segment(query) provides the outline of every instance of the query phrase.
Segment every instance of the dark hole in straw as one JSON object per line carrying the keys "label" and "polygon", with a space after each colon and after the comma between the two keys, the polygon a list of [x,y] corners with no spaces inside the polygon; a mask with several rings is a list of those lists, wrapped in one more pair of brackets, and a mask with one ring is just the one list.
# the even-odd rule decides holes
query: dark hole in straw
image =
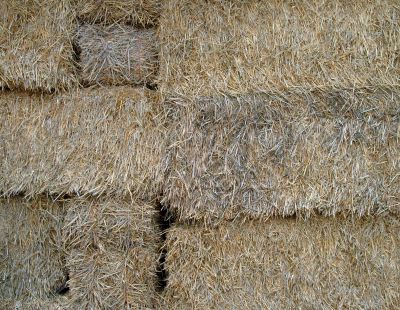
{"label": "dark hole in straw", "polygon": [[[161,232],[160,237],[163,245],[165,243],[167,236],[168,231],[174,221],[174,218],[168,210],[168,208],[160,203],[157,204],[158,214],[158,224]],[[162,245],[160,252],[156,273],[158,281],[157,286],[159,292],[163,291],[167,285],[168,279],[168,271],[166,265],[167,249]]]}
{"label": "dark hole in straw", "polygon": [[146,88],[154,91],[158,90],[158,85],[155,83],[149,82],[147,83],[146,84]]}
{"label": "dark hole in straw", "polygon": [[68,282],[69,280],[69,274],[67,273],[66,277],[62,284],[57,288],[56,293],[56,294],[60,295],[64,295],[68,293],[70,289],[69,286]]}

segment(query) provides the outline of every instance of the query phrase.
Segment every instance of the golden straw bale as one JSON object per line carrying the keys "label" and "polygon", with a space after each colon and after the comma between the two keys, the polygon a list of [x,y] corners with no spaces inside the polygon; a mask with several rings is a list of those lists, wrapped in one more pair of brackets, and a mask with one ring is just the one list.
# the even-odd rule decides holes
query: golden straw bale
{"label": "golden straw bale", "polygon": [[44,192],[59,194],[87,193],[97,195],[104,193],[121,195],[130,194],[147,199],[152,199],[159,194],[163,175],[161,167],[166,133],[165,118],[156,93],[147,90],[124,87],[87,89],[62,95],[40,96],[21,93],[6,93],[0,97],[0,150],[2,157],[0,164],[0,192],[7,196],[22,192],[28,197]]}
{"label": "golden straw bale", "polygon": [[137,309],[152,308],[157,288],[157,280],[156,273],[159,249],[159,232],[156,222],[156,212],[153,206],[128,200],[114,199],[110,197],[94,199],[72,199],[67,203],[68,209],[64,229],[64,238],[66,242],[67,258],[67,265],[70,277],[69,284],[71,290],[70,305],[73,309],[74,305],[80,309]]}
{"label": "golden straw bale", "polygon": [[387,85],[391,86],[400,84],[400,56],[399,52],[400,32],[400,7],[398,1],[389,0],[375,1],[346,1],[336,0],[332,1],[308,0],[295,1],[261,0],[235,1],[217,0],[204,1],[192,0],[165,0],[163,4],[159,30],[160,48],[160,88],[166,97],[179,95],[188,97],[209,96],[219,93],[234,95],[258,91],[281,90],[294,87],[302,89],[329,88],[348,88]]}
{"label": "golden straw bale", "polygon": [[235,222],[225,223],[213,228],[206,228],[199,226],[176,225],[169,233],[167,239],[167,266],[169,274],[168,284],[164,294],[164,306],[160,309],[396,309],[400,301],[400,288],[398,284],[400,280],[400,222],[397,217],[371,217],[357,220],[316,217],[308,221],[299,221],[295,219],[272,219],[263,223],[257,222]]}
{"label": "golden straw bale", "polygon": [[56,294],[58,289],[66,282],[66,274],[62,240],[61,236],[64,217],[63,206],[52,202],[43,197],[30,201],[26,201],[21,198],[12,198],[7,200],[0,199],[0,299],[13,301],[26,298],[40,299],[50,297]]}
{"label": "golden straw bale", "polygon": [[224,218],[232,219],[241,214],[254,218],[297,215],[306,217],[321,213],[328,216],[340,213],[359,216],[370,214],[378,214],[385,211],[398,212],[400,204],[400,141],[399,113],[400,93],[398,89],[361,89],[349,91],[341,91],[280,94],[257,94],[234,97],[221,96],[199,99],[193,104],[184,100],[173,100],[169,103],[174,111],[171,116],[174,127],[171,131],[170,145],[168,149],[169,167],[163,190],[164,203],[177,212],[179,218],[212,221]]}
{"label": "golden straw bale", "polygon": [[35,90],[48,91],[68,89],[77,84],[72,41],[76,25],[73,9],[69,0],[8,0],[1,1],[0,8],[2,13],[0,17],[0,88]]}

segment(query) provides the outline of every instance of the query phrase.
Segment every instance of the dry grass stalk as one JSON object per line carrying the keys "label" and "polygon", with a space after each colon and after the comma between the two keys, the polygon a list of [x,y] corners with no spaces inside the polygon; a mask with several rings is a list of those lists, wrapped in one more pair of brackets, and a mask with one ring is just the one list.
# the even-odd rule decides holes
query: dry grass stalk
{"label": "dry grass stalk", "polygon": [[155,25],[159,16],[161,7],[160,0],[100,0],[102,1],[94,0],[74,0],[76,3],[78,17],[85,22],[92,23],[110,24],[117,23],[135,24],[143,26]]}
{"label": "dry grass stalk", "polygon": [[70,277],[69,284],[71,291],[70,308],[89,309],[148,309],[152,308],[156,292],[157,278],[155,274],[158,257],[159,245],[159,232],[155,221],[156,211],[152,206],[127,200],[106,198],[88,200],[78,199],[73,199],[67,203],[68,208],[64,230],[66,249],[68,254],[67,263]]}
{"label": "dry grass stalk", "polygon": [[230,222],[211,229],[198,226],[176,225],[168,234],[167,240],[169,281],[164,295],[165,303],[161,309],[336,309],[395,309],[400,301],[400,289],[398,284],[400,280],[400,220],[395,217],[381,217],[360,219],[355,221],[349,219],[316,217],[309,221],[297,221],[293,219],[273,219],[264,223],[256,222]]}
{"label": "dry grass stalk", "polygon": [[73,55],[72,39],[75,26],[73,10],[69,0],[9,0],[1,1],[0,8],[2,13],[0,19],[0,88],[4,88],[48,91],[68,89],[77,84]]}
{"label": "dry grass stalk", "polygon": [[66,280],[65,265],[63,253],[63,246],[61,237],[64,212],[62,206],[51,202],[43,198],[38,198],[30,202],[17,198],[7,200],[1,199],[0,205],[0,299],[14,301],[20,299],[40,299],[48,298],[55,294]]}
{"label": "dry grass stalk", "polygon": [[56,194],[71,193],[99,195],[103,193],[121,195],[131,194],[137,197],[152,199],[159,194],[162,178],[161,160],[163,156],[166,131],[165,126],[165,116],[162,112],[157,95],[149,91],[124,87],[103,89],[88,89],[63,95],[47,96],[38,96],[21,93],[5,93],[0,98],[0,150],[2,157],[0,164],[0,192],[7,196],[22,192],[27,196],[33,196],[43,192],[48,192]]}
{"label": "dry grass stalk", "polygon": [[193,103],[177,100],[172,102],[172,123],[176,126],[172,130],[168,156],[169,170],[163,189],[165,203],[175,209],[181,219],[204,219],[208,221],[232,219],[241,214],[252,217],[288,216],[296,214],[305,217],[321,213],[328,216],[343,213],[359,216],[381,213],[387,211],[398,212],[400,205],[400,146],[399,108],[400,94],[398,89],[361,89],[352,91],[342,91],[281,94],[267,94],[245,95],[237,98],[229,97],[202,98]]}
{"label": "dry grass stalk", "polygon": [[400,85],[400,56],[399,52],[400,32],[400,7],[398,1],[388,0],[370,2],[361,0],[355,1],[290,1],[264,0],[236,1],[214,0],[207,1],[177,0],[164,1],[160,21],[160,84],[162,93],[167,96],[211,96],[218,92],[233,95],[259,91],[281,90],[293,87],[305,89],[326,88],[349,88],[376,85]]}
{"label": "dry grass stalk", "polygon": [[148,83],[154,81],[158,65],[158,54],[156,40],[154,30],[150,29],[137,29],[129,26],[113,25],[105,27],[98,25],[89,25],[87,24],[79,27],[77,34],[77,43],[80,49],[80,62],[82,83],[91,85],[95,84],[114,85],[135,85]]}

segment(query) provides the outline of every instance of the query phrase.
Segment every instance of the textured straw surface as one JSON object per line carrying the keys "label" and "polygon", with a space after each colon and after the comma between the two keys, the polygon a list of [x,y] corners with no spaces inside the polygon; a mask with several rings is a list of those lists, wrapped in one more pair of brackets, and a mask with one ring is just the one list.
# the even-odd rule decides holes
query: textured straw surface
{"label": "textured straw surface", "polygon": [[400,28],[400,6],[398,1],[389,0],[375,1],[343,1],[339,0],[329,1],[311,0],[292,1],[264,0],[234,1],[217,0],[203,1],[181,0],[166,0],[163,4],[159,35],[161,47],[160,64],[160,84],[162,93],[167,96],[174,96],[178,95],[192,97],[200,95],[210,96],[216,93],[240,94],[256,91],[264,91],[297,87],[309,89],[329,87],[349,88],[376,85],[400,85],[400,60],[399,56]]}
{"label": "textured straw surface", "polygon": [[400,205],[400,137],[399,116],[400,98],[398,89],[360,89],[353,91],[342,91],[282,94],[269,95],[265,94],[249,95],[233,98],[228,97],[202,98],[193,104],[179,100],[173,101],[175,127],[172,131],[172,144],[168,147],[170,167],[163,189],[165,203],[177,211],[181,219],[204,219],[208,220],[237,217],[240,213],[253,217],[286,216],[295,214],[307,217],[313,214],[335,215],[340,212],[353,215],[378,214],[386,210],[399,211]]}
{"label": "textured straw surface", "polygon": [[141,26],[146,26],[153,25],[156,23],[160,13],[161,5],[160,6],[161,0],[104,0],[100,1],[96,0],[74,0],[77,5],[77,9],[78,17],[83,20],[90,23],[96,23],[107,24],[118,23],[137,24]]}
{"label": "textured straw surface", "polygon": [[83,84],[123,85],[148,83],[153,81],[155,77],[158,65],[156,40],[154,30],[150,29],[137,29],[130,26],[112,25],[107,27],[96,25],[86,25],[80,26],[76,35],[80,53],[81,80]]}
{"label": "textured straw surface", "polygon": [[266,222],[226,223],[214,229],[206,229],[200,226],[176,226],[168,233],[167,250],[167,265],[169,273],[168,285],[165,291],[165,303],[162,309],[396,309],[400,301],[400,289],[398,284],[400,280],[400,237],[399,233],[400,223],[397,217],[381,217],[353,221],[336,218],[315,218],[311,221],[303,222],[290,219],[274,219]]}
{"label": "textured straw surface", "polygon": [[8,87],[12,89],[19,88],[23,89],[49,91],[69,88],[77,83],[73,58],[72,36],[75,29],[74,15],[69,0],[9,0],[0,2],[0,88]]}
{"label": "textured straw surface", "polygon": [[67,214],[64,229],[67,253],[67,264],[70,278],[69,285],[71,290],[70,307],[82,309],[151,309],[156,295],[157,278],[155,274],[157,266],[159,246],[159,233],[155,221],[156,211],[152,206],[128,200],[114,199],[109,197],[98,199],[72,199],[67,204]]}
{"label": "textured straw surface", "polygon": [[8,200],[0,199],[0,305],[3,299],[15,300],[23,298],[34,299],[46,298],[56,293],[66,280],[66,275],[64,267],[63,247],[61,237],[64,212],[62,206],[41,198],[28,202],[18,198],[13,198]]}
{"label": "textured straw surface", "polygon": [[48,192],[56,194],[67,193],[88,193],[97,195],[103,193],[126,194],[132,193],[144,198],[152,198],[158,194],[162,177],[161,160],[164,149],[165,117],[161,111],[157,96],[151,92],[140,89],[119,87],[104,89],[88,89],[63,95],[43,97],[19,93],[4,93],[0,98],[0,152],[2,156],[0,163],[0,193],[10,195],[21,192],[28,196],[33,196],[42,192]]}

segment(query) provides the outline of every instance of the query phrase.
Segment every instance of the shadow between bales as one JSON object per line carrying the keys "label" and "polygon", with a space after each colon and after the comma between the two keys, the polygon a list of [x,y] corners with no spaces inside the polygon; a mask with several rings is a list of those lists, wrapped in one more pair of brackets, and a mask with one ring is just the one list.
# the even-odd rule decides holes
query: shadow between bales
{"label": "shadow between bales", "polygon": [[158,292],[162,292],[166,288],[168,281],[168,273],[166,265],[167,250],[165,246],[164,246],[167,238],[167,234],[169,229],[175,220],[171,213],[169,211],[167,207],[163,205],[159,201],[156,205],[158,212],[157,223],[159,227],[160,231],[160,237],[162,246],[160,248],[160,253],[159,257],[156,271],[157,279],[157,288]]}

